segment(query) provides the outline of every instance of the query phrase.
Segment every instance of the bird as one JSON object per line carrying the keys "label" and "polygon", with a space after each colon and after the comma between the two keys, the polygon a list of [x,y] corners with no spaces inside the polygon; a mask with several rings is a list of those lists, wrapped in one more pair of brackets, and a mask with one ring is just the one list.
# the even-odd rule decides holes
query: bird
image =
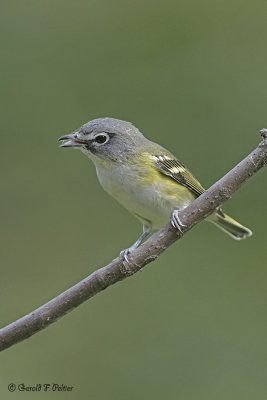
{"label": "bird", "polygon": [[[170,152],[160,145],[147,139],[132,123],[114,118],[105,117],[91,120],[72,133],[67,135],[61,136],[58,140],[63,142],[60,147],[65,148],[73,148],[81,150],[95,165],[97,177],[104,190],[114,198],[140,221],[143,226],[143,232],[131,246],[123,252],[123,257],[127,262],[129,253],[136,248],[152,233],[170,221],[174,228],[182,232],[183,226],[179,218],[179,212],[188,206],[198,197],[205,192],[204,188],[186,166]],[[235,240],[242,240],[252,235],[252,231],[224,213],[219,206],[207,219]]]}

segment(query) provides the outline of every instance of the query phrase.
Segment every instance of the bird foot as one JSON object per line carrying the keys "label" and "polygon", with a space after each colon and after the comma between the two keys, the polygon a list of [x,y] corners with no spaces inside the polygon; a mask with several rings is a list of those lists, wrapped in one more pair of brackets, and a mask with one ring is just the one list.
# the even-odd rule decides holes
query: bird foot
{"label": "bird foot", "polygon": [[126,263],[130,265],[132,263],[129,260],[128,256],[130,255],[131,249],[129,248],[124,250],[123,249],[120,253],[120,256],[119,256],[123,263],[125,262]]}
{"label": "bird foot", "polygon": [[[133,266],[139,267],[140,268],[137,264],[130,261],[128,257],[131,253],[132,249],[131,248],[127,248],[129,249],[121,250],[119,258],[121,259],[124,266],[127,271],[131,271],[130,267]],[[142,271],[142,269],[139,270]]]}
{"label": "bird foot", "polygon": [[171,216],[171,222],[172,226],[178,230],[181,234],[183,234],[183,230],[182,228],[186,227],[186,225],[182,223],[179,217],[179,211],[177,210],[173,210]]}

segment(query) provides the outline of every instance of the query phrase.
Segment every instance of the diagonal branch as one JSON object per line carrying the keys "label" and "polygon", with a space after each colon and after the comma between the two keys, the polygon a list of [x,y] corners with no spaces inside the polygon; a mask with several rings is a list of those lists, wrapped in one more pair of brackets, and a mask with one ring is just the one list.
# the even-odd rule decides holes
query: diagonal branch
{"label": "diagonal branch", "polygon": [[27,338],[48,326],[59,318],[109,286],[127,277],[132,275],[149,263],[153,261],[174,242],[179,239],[196,224],[205,218],[210,214],[219,206],[231,197],[236,190],[249,178],[267,163],[267,129],[262,129],[260,132],[263,139],[256,149],[244,159],[222,178],[213,185],[185,209],[179,213],[179,217],[185,226],[183,233],[177,232],[169,223],[149,238],[145,243],[135,250],[130,253],[130,264],[125,263],[118,257],[106,266],[97,270],[83,280],[32,312],[24,316],[12,323],[0,329],[0,350],[3,350]]}

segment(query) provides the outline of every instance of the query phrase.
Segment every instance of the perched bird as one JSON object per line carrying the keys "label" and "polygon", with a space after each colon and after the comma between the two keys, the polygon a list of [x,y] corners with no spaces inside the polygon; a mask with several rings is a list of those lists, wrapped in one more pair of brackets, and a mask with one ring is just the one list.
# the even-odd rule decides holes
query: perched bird
{"label": "perched bird", "polygon": [[[66,141],[60,146],[78,148],[94,162],[99,181],[103,188],[137,218],[143,223],[143,233],[130,248],[125,251],[124,255],[127,261],[127,255],[131,249],[137,248],[142,241],[154,230],[158,229],[170,220],[173,226],[181,231],[182,225],[179,219],[179,212],[190,204],[194,199],[202,194],[205,190],[191,172],[171,153],[159,145],[148,140],[135,126],[128,122],[112,118],[99,118],[86,123],[74,133],[60,137],[58,141]],[[240,240],[252,235],[251,231],[224,213],[218,208],[208,219],[234,239]]]}

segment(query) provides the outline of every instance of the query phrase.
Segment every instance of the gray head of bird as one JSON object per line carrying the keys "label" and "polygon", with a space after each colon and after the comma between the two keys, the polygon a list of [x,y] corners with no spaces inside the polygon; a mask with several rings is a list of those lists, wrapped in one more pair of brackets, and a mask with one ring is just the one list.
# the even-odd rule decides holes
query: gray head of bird
{"label": "gray head of bird", "polygon": [[147,140],[137,128],[132,123],[112,118],[97,118],[83,125],[76,131],[71,134],[60,137],[58,140],[65,142],[59,146],[64,148],[71,147],[79,149],[89,157],[94,160],[101,159],[106,159],[122,162],[133,154],[140,145]]}

